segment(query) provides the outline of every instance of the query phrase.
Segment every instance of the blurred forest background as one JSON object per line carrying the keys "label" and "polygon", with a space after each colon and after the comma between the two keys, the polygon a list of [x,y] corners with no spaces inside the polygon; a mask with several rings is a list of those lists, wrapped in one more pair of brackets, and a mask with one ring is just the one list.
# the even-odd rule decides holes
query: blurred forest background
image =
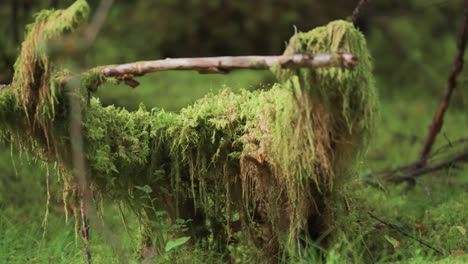
{"label": "blurred forest background", "polygon": [[[342,0],[261,0],[257,1],[195,0],[191,1],[173,0],[116,0],[101,32],[85,58],[86,67],[164,58],[233,55],[268,55],[281,54],[289,38],[296,31],[306,31],[336,19],[345,19],[350,16],[358,1]],[[357,24],[365,35],[374,60],[375,74],[381,102],[381,116],[374,140],[362,170],[362,175],[375,170],[412,162],[417,158],[440,99],[456,52],[456,37],[461,25],[463,10],[463,0],[373,0],[365,7]],[[5,139],[0,154],[0,263],[60,263],[81,262],[80,242],[75,243],[73,223],[65,224],[57,176],[24,153],[20,152]],[[383,192],[356,181],[356,190],[366,197],[367,203],[357,205],[367,222],[377,224],[367,217],[366,210],[371,209],[382,218],[405,226],[413,235],[448,253],[459,249],[460,256],[451,255],[446,258],[447,263],[468,261],[463,252],[468,252],[468,205],[468,170],[462,168],[457,170],[446,170],[422,177],[415,189],[405,194],[400,193],[403,186],[385,185]],[[205,95],[227,86],[233,90],[246,89],[268,89],[275,80],[270,71],[237,71],[227,75],[200,75],[195,72],[169,72],[149,74],[139,79],[141,85],[134,90],[123,85],[102,87],[97,94],[105,105],[112,104],[134,110],[142,103],[149,107],[157,107],[172,111],[177,111]],[[68,0],[1,0],[0,7],[0,84],[12,82],[14,64],[19,52],[26,25],[32,22],[34,13],[45,8],[64,8],[74,1]],[[417,242],[389,229],[378,230],[371,224],[362,232],[367,232],[370,246],[376,261],[406,261],[423,263],[434,256],[434,252]],[[103,213],[104,222],[110,231],[119,235],[120,242],[115,245],[96,233],[92,235],[92,248],[98,263],[131,257],[137,244],[125,232],[116,208],[112,207]],[[468,135],[468,75],[465,69],[461,75],[442,130],[436,142],[440,146]],[[47,202],[46,179],[49,179],[52,196],[47,231],[43,237],[42,224]],[[93,11],[100,1],[90,1]],[[396,248],[394,240],[402,243]]]}

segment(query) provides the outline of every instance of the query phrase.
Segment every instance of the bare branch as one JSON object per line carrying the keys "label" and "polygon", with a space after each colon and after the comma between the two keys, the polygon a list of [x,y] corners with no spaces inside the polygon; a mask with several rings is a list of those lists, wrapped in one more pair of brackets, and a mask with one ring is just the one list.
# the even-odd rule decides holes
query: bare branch
{"label": "bare branch", "polygon": [[[93,68],[100,71],[108,77],[115,77],[124,80],[126,84],[134,88],[140,84],[131,77],[135,76],[141,76],[147,73],[174,70],[195,70],[201,73],[218,73],[225,74],[234,69],[268,69],[277,65],[283,68],[287,68],[292,69],[304,67],[319,68],[334,67],[351,68],[358,63],[358,58],[351,54],[347,53],[322,53],[318,54],[301,54],[270,56],[258,56],[254,55],[248,56],[201,57],[195,58],[169,58],[161,60],[145,61],[117,65],[101,66]],[[0,86],[0,91],[11,86],[4,84]]]}
{"label": "bare branch", "polygon": [[86,211],[83,198],[80,198],[80,209],[82,225],[81,235],[84,241],[84,253],[86,258],[86,262],[87,264],[91,264],[92,262],[92,258],[90,250],[90,245],[89,240],[90,242],[89,230],[89,226],[86,214]]}
{"label": "bare branch", "polygon": [[417,178],[423,175],[438,171],[447,168],[454,167],[457,163],[468,162],[468,138],[461,138],[439,148],[431,153],[423,160],[417,160],[411,163],[391,169],[388,168],[380,171],[374,172],[367,177],[364,181],[365,184],[381,189],[383,188],[379,182],[371,179],[377,179],[389,182],[398,183],[408,182],[414,186],[416,178]]}
{"label": "bare branch", "polygon": [[418,177],[422,175],[440,170],[451,167],[452,166],[457,162],[468,162],[468,150],[467,150],[462,153],[455,155],[452,157],[446,160],[435,165],[429,166],[424,166],[417,169],[411,171],[404,175],[397,177],[389,177],[388,176],[387,181],[391,182],[398,183],[406,181],[413,181]]}
{"label": "bare branch", "polygon": [[438,253],[438,254],[443,255],[443,252],[439,250],[425,242],[417,238],[401,229],[400,227],[394,224],[390,223],[387,222],[379,218],[370,212],[368,212],[369,216],[374,219],[388,227],[398,232],[407,237],[412,239],[429,248],[433,250]]}
{"label": "bare branch", "polygon": [[85,33],[85,41],[86,41],[89,46],[93,43],[101,29],[107,17],[111,7],[112,7],[114,0],[102,0],[90,24]]}
{"label": "bare branch", "polygon": [[360,0],[354,10],[351,16],[351,21],[354,25],[355,24],[360,14],[360,12],[364,5],[368,3],[370,1],[368,0]]}
{"label": "bare branch", "polygon": [[422,151],[420,155],[420,160],[423,161],[427,156],[430,152],[437,136],[441,129],[443,122],[444,115],[449,105],[450,99],[455,88],[457,83],[457,79],[463,68],[464,62],[464,57],[468,35],[468,0],[465,0],[464,9],[464,15],[462,27],[461,31],[460,31],[457,43],[457,53],[452,66],[452,70],[447,80],[445,92],[444,96],[440,102],[437,112],[436,112],[429,130],[429,133]]}
{"label": "bare branch", "polygon": [[[74,139],[71,142],[72,162],[77,183],[79,187],[80,211],[81,215],[82,227],[81,235],[84,242],[84,253],[87,264],[92,264],[92,257],[90,249],[90,236],[89,231],[90,227],[87,217],[87,212],[90,212],[92,217],[97,215],[92,205],[92,195],[86,172],[86,163],[84,153],[84,140],[83,140],[81,108],[80,101],[70,93],[68,97],[70,104],[71,113],[70,122],[70,137]],[[84,55],[86,51],[94,42],[106,19],[114,0],[102,0],[99,5],[98,9],[94,15],[92,20],[84,35],[83,47],[78,52],[79,55]],[[81,84],[75,79],[68,84],[75,90],[79,90]],[[81,64],[82,64],[82,60],[78,60]],[[81,66],[79,62],[78,66]]]}
{"label": "bare branch", "polygon": [[146,61],[117,65],[98,67],[107,77],[121,77],[127,75],[141,75],[152,72],[172,70],[196,70],[202,73],[226,73],[230,70],[235,69],[268,69],[273,66],[278,65],[283,68],[289,68],[312,67],[316,68],[325,67],[340,67],[349,68],[353,66],[357,63],[357,58],[348,53],[327,53],[323,54],[300,54],[276,56],[264,56],[212,57],[186,58],[167,59],[150,61]]}

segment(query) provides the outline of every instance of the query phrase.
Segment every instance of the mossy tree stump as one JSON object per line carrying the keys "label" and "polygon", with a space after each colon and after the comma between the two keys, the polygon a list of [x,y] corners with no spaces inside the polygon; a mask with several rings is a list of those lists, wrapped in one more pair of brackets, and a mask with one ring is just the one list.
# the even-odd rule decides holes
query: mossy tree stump
{"label": "mossy tree stump", "polygon": [[[190,234],[194,239],[204,239],[212,233],[220,247],[225,246],[233,231],[231,227],[233,222],[239,222],[245,238],[263,253],[269,255],[299,246],[299,240],[317,238],[333,226],[340,192],[348,179],[353,176],[355,165],[364,149],[375,119],[376,97],[371,71],[371,62],[363,35],[348,22],[335,21],[306,33],[297,33],[291,39],[285,53],[348,52],[358,57],[360,63],[353,69],[334,68],[289,70],[273,69],[280,82],[267,91],[242,92],[237,95],[225,89],[216,95],[207,96],[176,114],[157,109],[148,110],[143,107],[134,112],[112,106],[103,107],[95,97],[87,104],[87,93],[108,80],[98,72],[88,72],[82,75],[82,90],[73,92],[67,85],[68,74],[59,61],[51,61],[44,49],[44,43],[76,29],[85,19],[88,12],[86,1],[79,0],[66,10],[41,12],[30,27],[19,58],[15,66],[15,75],[12,88],[0,92],[0,122],[2,135],[37,155],[59,163],[64,175],[64,199],[69,203],[75,202],[73,181],[69,176],[71,169],[69,126],[70,107],[66,99],[68,93],[81,97],[86,162],[92,190],[109,200],[125,204],[136,212],[143,224],[153,218],[147,208],[152,207],[166,211],[172,220],[179,218],[192,219]],[[136,186],[151,186],[151,200],[142,198]]]}

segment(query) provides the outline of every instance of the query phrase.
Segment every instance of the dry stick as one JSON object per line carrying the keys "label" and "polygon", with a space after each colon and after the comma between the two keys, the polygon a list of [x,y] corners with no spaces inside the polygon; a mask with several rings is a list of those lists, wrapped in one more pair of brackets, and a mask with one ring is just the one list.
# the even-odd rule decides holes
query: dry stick
{"label": "dry stick", "polygon": [[92,259],[91,254],[89,247],[90,247],[89,240],[89,225],[87,220],[84,202],[84,198],[82,196],[80,199],[80,210],[81,214],[82,228],[81,235],[84,239],[84,243],[85,243],[84,247],[84,251],[86,258],[87,264],[91,264]]}
{"label": "dry stick", "polygon": [[443,122],[444,115],[448,107],[453,91],[456,86],[458,77],[463,68],[464,62],[464,57],[466,46],[467,39],[468,35],[468,0],[464,0],[464,15],[462,28],[459,34],[457,42],[457,53],[452,66],[452,70],[447,80],[445,92],[444,96],[440,102],[437,112],[436,112],[429,130],[429,133],[422,151],[420,155],[420,165],[418,166],[424,165],[427,156],[430,152],[437,136],[441,129]]}
{"label": "dry stick", "polygon": [[102,0],[99,5],[97,10],[87,30],[86,31],[84,36],[86,44],[91,45],[95,40],[103,25],[114,2],[114,0]]}
{"label": "dry stick", "polygon": [[398,177],[389,177],[387,176],[385,180],[397,183],[405,182],[409,183],[405,190],[406,192],[408,190],[416,184],[415,178],[418,176],[444,168],[458,161],[467,159],[463,155],[463,153],[455,157],[455,160],[450,159],[434,166],[426,166],[432,148],[436,138],[442,127],[444,115],[448,107],[451,96],[456,85],[457,79],[463,68],[464,62],[464,57],[468,35],[468,0],[464,0],[464,12],[462,28],[457,39],[457,52],[452,66],[452,70],[448,78],[444,96],[440,102],[437,112],[436,112],[429,130],[429,133],[422,151],[418,160],[410,164],[391,171],[386,175],[389,175],[399,171],[408,171],[405,175]]}
{"label": "dry stick", "polygon": [[431,166],[427,166],[421,167],[410,172],[402,176],[396,177],[388,177],[387,180],[388,181],[396,183],[405,182],[403,181],[413,180],[418,177],[425,174],[436,171],[453,166],[454,163],[459,162],[468,162],[468,150],[464,151],[464,152],[454,156],[447,160]]}
{"label": "dry stick", "polygon": [[[76,92],[76,94],[69,94],[70,112],[70,131],[72,159],[75,177],[78,183],[79,192],[80,208],[82,223],[82,229],[81,233],[84,243],[84,251],[87,264],[91,264],[91,254],[89,245],[89,227],[86,214],[86,208],[90,208],[89,204],[91,203],[92,196],[88,187],[88,182],[86,174],[86,164],[83,156],[84,150],[82,135],[81,118],[81,111],[80,102]],[[73,91],[79,91],[80,83],[75,77],[69,84]]]}
{"label": "dry stick", "polygon": [[[425,158],[424,163],[421,168],[424,168],[431,159],[435,159],[438,155],[442,154],[446,151],[460,146],[466,145],[466,148],[468,148],[468,138],[461,138],[443,146],[437,149],[430,154]],[[411,173],[416,168],[420,161],[418,161],[408,164],[391,169],[386,169],[379,171],[373,173],[374,176],[380,175],[384,178],[389,180],[392,175],[399,173]]]}
{"label": "dry stick", "polygon": [[[414,178],[449,167],[458,162],[468,161],[468,157],[465,156],[468,151],[468,138],[461,138],[443,146],[437,149],[427,156],[423,165],[417,169],[418,164],[420,164],[419,159],[418,161],[391,169],[387,168],[376,172],[371,173],[368,177],[383,179],[384,181],[398,183],[410,180],[414,180]],[[428,162],[434,160],[447,151],[456,148],[461,148],[465,150],[452,154],[450,158],[446,158],[442,161],[435,165],[428,165]],[[383,191],[385,190],[380,182],[367,178],[363,180],[365,184]],[[400,176],[394,176],[394,175],[403,174]]]}
{"label": "dry stick", "polygon": [[397,225],[389,223],[381,219],[374,215],[370,212],[368,212],[369,216],[374,219],[388,227],[400,233],[405,236],[410,238],[431,249],[438,253],[438,254],[443,255],[443,252],[426,243],[419,239],[404,231],[399,227]]}
{"label": "dry stick", "polygon": [[282,68],[290,68],[311,67],[315,68],[328,67],[337,67],[350,68],[357,63],[357,58],[348,53],[326,53],[322,54],[302,54],[271,56],[239,56],[209,57],[187,58],[169,58],[161,60],[145,61],[118,65],[102,66],[96,68],[109,77],[121,77],[127,75],[141,75],[152,72],[172,70],[195,70],[201,73],[227,73],[233,69],[268,69],[278,64]]}
{"label": "dry stick", "polygon": [[351,22],[355,24],[359,16],[361,10],[363,6],[369,2],[369,0],[360,0],[354,10],[351,16]]}
{"label": "dry stick", "polygon": [[[270,56],[234,56],[212,57],[184,58],[170,58],[159,60],[137,62],[117,65],[99,66],[93,69],[101,72],[106,76],[125,80],[128,85],[135,87],[139,84],[132,78],[135,76],[140,76],[147,73],[174,70],[195,70],[201,73],[227,73],[231,70],[236,69],[269,69],[274,66],[292,69],[304,67],[317,68],[334,67],[351,68],[358,63],[358,58],[349,53],[343,53],[338,53],[301,54]],[[0,85],[0,89],[9,87],[10,85]]]}
{"label": "dry stick", "polygon": [[[84,241],[84,251],[87,264],[92,264],[92,258],[90,248],[89,225],[86,213],[86,209],[92,209],[92,195],[88,183],[86,172],[86,164],[84,154],[84,144],[81,121],[82,122],[80,99],[77,97],[80,86],[80,81],[75,77],[70,83],[71,88],[76,94],[70,93],[69,97],[71,113],[70,120],[70,133],[72,153],[72,162],[79,189],[80,209],[82,224],[82,230],[81,234]],[[95,39],[103,24],[113,2],[113,0],[102,0],[99,5],[98,10],[95,14],[90,25],[85,33],[85,37],[84,48],[79,51],[84,52],[92,43]]]}

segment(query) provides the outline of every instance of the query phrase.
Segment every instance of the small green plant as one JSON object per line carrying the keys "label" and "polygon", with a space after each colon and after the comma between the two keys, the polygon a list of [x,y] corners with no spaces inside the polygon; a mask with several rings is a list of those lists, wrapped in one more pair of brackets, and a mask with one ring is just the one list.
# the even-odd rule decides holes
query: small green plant
{"label": "small green plant", "polygon": [[143,205],[151,215],[148,215],[148,222],[153,233],[150,237],[154,250],[159,254],[179,248],[187,243],[192,238],[189,236],[180,236],[180,234],[188,231],[187,225],[193,220],[189,219],[176,219],[174,223],[170,223],[167,213],[165,211],[159,210],[154,206],[154,203],[157,198],[152,198],[150,194],[154,191],[149,185],[136,186],[134,187],[142,193],[140,197],[142,199],[146,199],[150,202]]}

